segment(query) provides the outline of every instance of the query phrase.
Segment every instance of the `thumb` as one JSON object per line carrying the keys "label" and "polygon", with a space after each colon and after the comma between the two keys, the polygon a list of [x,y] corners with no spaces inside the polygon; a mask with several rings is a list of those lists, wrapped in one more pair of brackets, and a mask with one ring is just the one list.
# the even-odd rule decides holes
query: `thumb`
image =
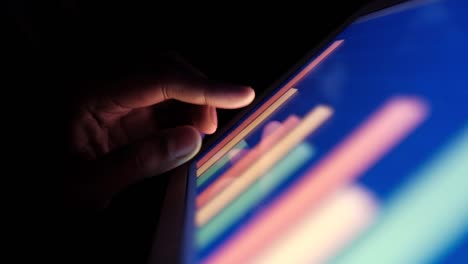
{"label": "thumb", "polygon": [[77,196],[80,200],[78,205],[102,207],[110,201],[115,194],[123,190],[128,186],[148,177],[155,176],[170,170],[186,162],[196,155],[201,146],[201,135],[194,127],[188,126],[182,126],[165,130],[141,142],[113,152],[94,162],[82,179],[88,179],[78,185],[83,188]]}
{"label": "thumb", "polygon": [[130,157],[129,162],[127,165],[129,168],[138,172],[139,178],[143,178],[158,175],[181,165],[195,156],[200,149],[202,140],[200,132],[195,127],[189,126],[183,126],[179,127],[167,129],[137,145],[134,150],[133,157]]}

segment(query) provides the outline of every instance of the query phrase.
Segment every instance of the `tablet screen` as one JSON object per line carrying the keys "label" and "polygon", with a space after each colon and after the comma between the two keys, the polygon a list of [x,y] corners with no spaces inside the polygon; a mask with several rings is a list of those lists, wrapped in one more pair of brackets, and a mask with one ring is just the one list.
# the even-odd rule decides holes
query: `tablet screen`
{"label": "tablet screen", "polygon": [[360,18],[346,28],[235,126],[196,161],[197,189],[195,217],[197,260],[203,263],[456,263],[468,261],[468,237],[468,2],[461,0],[429,1],[431,0],[406,2]]}

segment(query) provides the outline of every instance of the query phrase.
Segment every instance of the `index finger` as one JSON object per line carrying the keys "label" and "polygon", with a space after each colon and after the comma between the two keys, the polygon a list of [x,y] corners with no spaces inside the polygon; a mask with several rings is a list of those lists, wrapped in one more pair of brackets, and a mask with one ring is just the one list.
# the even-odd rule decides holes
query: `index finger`
{"label": "index finger", "polygon": [[208,105],[220,108],[231,109],[243,107],[251,103],[255,96],[254,90],[248,86],[235,85],[216,82],[200,78],[191,78],[171,76],[164,76],[153,81],[149,81],[144,84],[134,84],[126,89],[121,90],[121,93],[115,95],[111,100],[120,107],[133,109],[153,105],[169,99],[173,99],[188,103],[200,105]]}

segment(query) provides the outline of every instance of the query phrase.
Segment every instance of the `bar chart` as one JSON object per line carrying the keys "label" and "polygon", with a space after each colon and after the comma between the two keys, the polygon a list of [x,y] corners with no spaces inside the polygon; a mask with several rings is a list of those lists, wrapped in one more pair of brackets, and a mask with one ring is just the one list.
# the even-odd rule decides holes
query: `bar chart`
{"label": "bar chart", "polygon": [[462,1],[445,0],[441,1],[416,1],[421,4],[366,18],[338,36],[305,64],[230,130],[228,134],[196,160],[197,190],[194,219],[196,230],[195,244],[198,263],[314,263],[350,264],[375,263],[445,263],[446,258],[453,258],[451,263],[468,263],[468,196],[465,191],[468,184],[468,126],[466,80],[468,38],[462,29],[447,31],[466,17],[460,8]]}
{"label": "bar chart", "polygon": [[[221,181],[221,186],[213,185],[213,191],[208,189],[197,197],[197,203],[198,209],[196,215],[196,222],[199,226],[205,223],[241,193],[252,183],[261,176],[277,162],[281,160],[285,155],[308,136],[328,119],[332,115],[332,111],[329,107],[323,106],[317,106],[295,127],[285,135],[279,133],[275,133],[265,140],[271,139],[272,143],[281,138],[278,143],[268,149],[267,156],[260,151],[252,151],[254,157],[246,157],[246,160],[252,159],[256,161],[252,165],[247,167],[242,173],[236,175],[234,178],[228,177]],[[258,160],[254,158],[258,156]],[[225,175],[229,175],[228,171]],[[278,135],[276,139],[275,135]]]}
{"label": "bar chart", "polygon": [[267,196],[270,192],[288,178],[296,169],[301,167],[313,157],[315,149],[307,144],[301,144],[294,149],[288,156],[277,164],[259,180],[254,182],[249,188],[230,204],[225,208],[213,219],[207,223],[199,223],[201,227],[198,236],[199,240],[197,243],[200,247],[204,247],[211,242],[232,224],[240,219],[240,217],[260,203],[263,197]]}
{"label": "bar chart", "polygon": [[[414,35],[405,34],[406,49],[393,46],[382,38],[370,38],[368,28],[350,33],[333,42],[301,69],[248,116],[197,161],[197,191],[195,216],[197,260],[202,263],[352,263],[435,263],[455,248],[468,243],[468,200],[465,189],[468,184],[468,133],[466,109],[466,83],[458,82],[460,69],[459,56],[446,57],[448,50],[434,46],[428,48],[430,54],[440,55],[437,63],[424,65],[446,77],[441,84],[444,88],[449,79],[452,94],[436,88],[437,78],[413,71],[421,66],[421,48],[414,46]],[[435,39],[430,30],[423,30],[419,36]],[[402,24],[399,29],[405,30],[407,26]],[[376,43],[370,50],[367,44]],[[358,37],[349,37],[359,31]],[[373,74],[369,75],[371,64]],[[387,47],[381,50],[374,47]]]}
{"label": "bar chart", "polygon": [[[330,194],[351,183],[382,158],[389,151],[417,127],[426,117],[428,109],[426,104],[417,98],[409,97],[396,97],[389,100],[364,121],[360,126],[315,165],[279,199],[262,211],[218,250],[205,261],[205,263],[244,263],[256,258],[267,259],[271,258],[267,252],[264,257],[258,255],[268,251],[269,246],[276,241],[282,241],[288,237],[288,233],[294,233],[291,227],[302,226],[297,222],[303,219],[308,219],[307,214],[316,210],[319,206]],[[360,230],[371,217],[356,220],[355,229]],[[341,236],[349,238],[350,234],[345,233],[357,234],[360,232],[346,229]],[[197,219],[197,225],[204,225],[206,218],[201,217]],[[303,138],[292,136],[284,140],[298,139],[300,142]],[[366,203],[377,203],[368,199]],[[308,224],[303,224],[307,227],[303,230],[309,229]],[[271,159],[267,154],[264,159]],[[339,247],[331,245],[331,249]],[[314,223],[309,228],[313,230]],[[318,260],[324,257],[316,256]],[[328,229],[337,231],[335,228]]]}
{"label": "bar chart", "polygon": [[[298,95],[298,89],[293,87],[317,67],[338,48],[344,42],[340,40],[333,43],[270,98],[232,132],[197,162],[197,185],[200,190],[196,198],[197,211],[195,217],[198,228],[197,237],[197,247],[206,248],[220,237],[247,213],[262,203],[264,199],[281,186],[300,168],[304,166],[314,158],[316,151],[314,146],[303,141],[310,136],[332,117],[334,110],[328,105],[317,105],[302,117],[291,113],[283,121],[271,120],[273,115]],[[263,126],[261,140],[251,147],[246,141],[246,138]]]}

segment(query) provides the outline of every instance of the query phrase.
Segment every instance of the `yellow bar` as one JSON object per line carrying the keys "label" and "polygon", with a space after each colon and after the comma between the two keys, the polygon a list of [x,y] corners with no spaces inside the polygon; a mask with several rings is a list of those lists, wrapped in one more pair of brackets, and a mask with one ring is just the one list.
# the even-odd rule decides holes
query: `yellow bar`
{"label": "yellow bar", "polygon": [[373,223],[377,215],[378,204],[372,194],[368,192],[365,188],[358,185],[352,185],[328,196],[318,208],[311,208],[307,216],[297,219],[296,223],[290,225],[289,230],[285,235],[275,240],[262,252],[251,263],[265,264],[276,263],[326,263],[356,238]]}
{"label": "yellow bar", "polygon": [[230,202],[234,199],[248,187],[252,183],[266,172],[275,164],[280,160],[291,150],[327,120],[332,114],[333,110],[327,106],[318,106],[308,113],[299,125],[297,126],[287,135],[275,145],[262,155],[260,157],[257,162],[248,168],[222,192],[198,210],[196,217],[196,221],[198,226],[204,225],[208,221]]}
{"label": "yellow bar", "polygon": [[298,89],[292,88],[283,95],[269,107],[259,116],[222,148],[213,156],[202,165],[197,171],[197,176],[199,176],[203,173],[238,143],[242,140],[260,124],[267,118],[276,110],[281,106],[292,96],[297,92]]}

